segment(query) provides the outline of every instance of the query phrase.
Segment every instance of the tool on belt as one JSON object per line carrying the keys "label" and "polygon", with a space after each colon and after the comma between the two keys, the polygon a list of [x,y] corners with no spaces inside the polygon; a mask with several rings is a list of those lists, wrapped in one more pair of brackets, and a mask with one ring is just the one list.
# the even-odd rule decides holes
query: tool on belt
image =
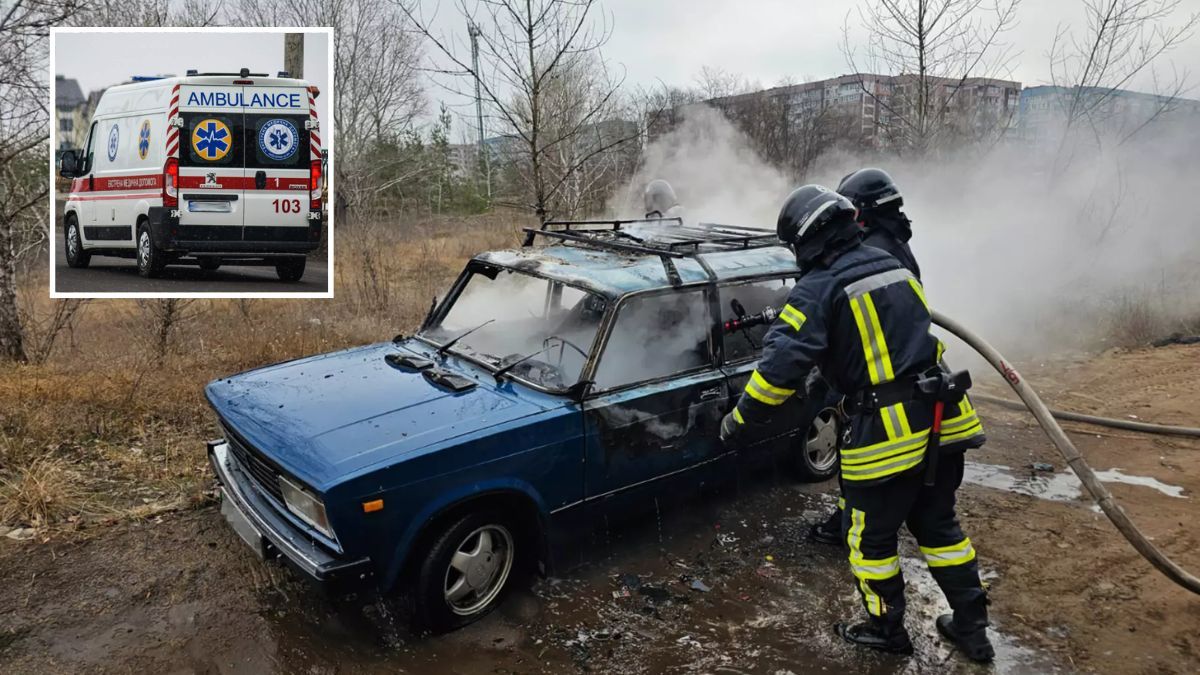
{"label": "tool on belt", "polygon": [[923,373],[916,382],[916,388],[921,399],[934,401],[933,418],[925,453],[924,485],[931,486],[935,483],[940,452],[940,440],[945,404],[958,404],[972,384],[969,372],[965,370],[952,373],[939,367],[935,367]]}
{"label": "tool on belt", "polygon": [[936,478],[940,446],[941,429],[946,404],[954,405],[960,402],[972,384],[968,370],[949,372],[938,365],[917,375],[905,377],[861,390],[845,398],[842,407],[847,415],[864,413],[869,414],[889,406],[916,400],[933,402],[933,419],[925,451],[924,484],[932,487]]}

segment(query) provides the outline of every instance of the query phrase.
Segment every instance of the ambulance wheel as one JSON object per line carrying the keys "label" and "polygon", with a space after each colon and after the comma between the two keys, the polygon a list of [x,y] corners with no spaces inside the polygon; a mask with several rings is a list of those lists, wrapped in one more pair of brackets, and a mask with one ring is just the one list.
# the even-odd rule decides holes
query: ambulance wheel
{"label": "ambulance wheel", "polygon": [[145,278],[154,278],[159,276],[166,266],[165,255],[154,243],[148,226],[144,223],[138,228],[137,255],[137,263],[139,275]]}
{"label": "ambulance wheel", "polygon": [[806,433],[797,436],[794,446],[794,468],[799,479],[811,482],[823,481],[833,477],[838,470],[841,439],[839,416],[835,408],[825,407],[814,416]]}
{"label": "ambulance wheel", "polygon": [[199,264],[200,269],[209,272],[217,271],[221,266],[221,259],[217,258],[201,258]]}
{"label": "ambulance wheel", "polygon": [[67,215],[66,222],[65,241],[66,249],[65,253],[68,266],[72,268],[87,268],[92,255],[83,249],[79,228],[75,215]]}
{"label": "ambulance wheel", "polygon": [[280,262],[275,265],[279,279],[285,282],[290,283],[298,282],[302,277],[305,271],[306,261],[306,257],[297,257]]}

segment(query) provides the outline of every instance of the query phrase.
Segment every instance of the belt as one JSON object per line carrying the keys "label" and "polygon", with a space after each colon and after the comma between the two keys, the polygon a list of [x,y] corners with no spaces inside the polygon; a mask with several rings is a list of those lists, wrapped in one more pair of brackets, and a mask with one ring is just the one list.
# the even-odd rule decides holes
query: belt
{"label": "belt", "polygon": [[865,388],[846,396],[844,404],[844,409],[847,414],[856,414],[864,412],[872,412],[893,405],[910,401],[922,395],[917,388],[917,383],[921,376],[914,375],[905,377],[886,383]]}

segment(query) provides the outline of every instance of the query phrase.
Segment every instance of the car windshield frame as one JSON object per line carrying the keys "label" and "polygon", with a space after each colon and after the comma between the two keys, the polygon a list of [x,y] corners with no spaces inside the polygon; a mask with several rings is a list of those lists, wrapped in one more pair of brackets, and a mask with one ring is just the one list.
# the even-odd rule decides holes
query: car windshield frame
{"label": "car windshield frame", "polygon": [[[588,382],[596,361],[601,337],[606,335],[613,313],[614,301],[585,285],[511,266],[476,260],[472,260],[466,266],[443,299],[437,302],[413,337],[438,350],[466,331],[477,327],[472,325],[453,335],[446,336],[430,334],[447,316],[466,288],[472,276],[477,274],[495,279],[499,272],[506,272],[561,285],[604,300],[606,308],[590,342],[586,347],[587,357],[580,369],[575,381],[561,388],[552,387],[525,377],[516,370],[508,370],[503,376],[539,392],[555,395],[566,395],[583,382]],[[494,374],[507,364],[494,362],[480,357],[475,352],[460,350],[457,344],[446,351]],[[496,274],[490,275],[486,270],[496,270]]]}

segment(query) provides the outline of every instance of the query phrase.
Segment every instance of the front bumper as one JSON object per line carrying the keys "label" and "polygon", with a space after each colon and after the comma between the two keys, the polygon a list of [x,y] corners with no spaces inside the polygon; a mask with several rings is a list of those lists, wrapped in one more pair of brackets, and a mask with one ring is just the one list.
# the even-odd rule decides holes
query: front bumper
{"label": "front bumper", "polygon": [[309,581],[327,591],[346,591],[371,584],[374,575],[371,561],[367,557],[351,560],[341,557],[320,546],[281,516],[259,493],[236,460],[232,457],[227,442],[221,440],[208,442],[208,455],[221,489],[223,513],[238,534],[253,548],[258,544],[256,554],[266,559],[278,559],[299,572]]}

